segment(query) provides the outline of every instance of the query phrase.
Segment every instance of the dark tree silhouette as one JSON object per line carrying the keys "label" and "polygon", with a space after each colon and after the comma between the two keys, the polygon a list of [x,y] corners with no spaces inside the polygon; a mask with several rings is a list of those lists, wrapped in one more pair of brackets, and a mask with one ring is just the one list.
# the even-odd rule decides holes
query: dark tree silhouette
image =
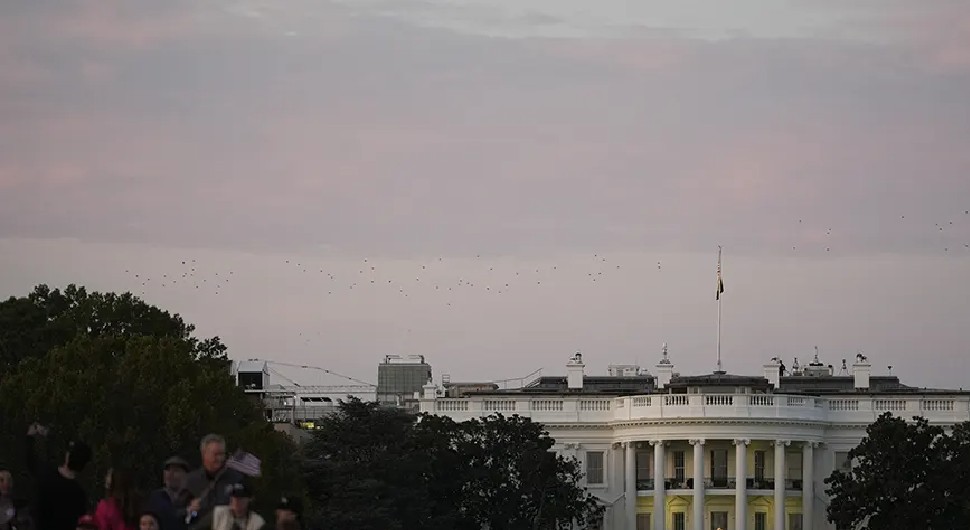
{"label": "dark tree silhouette", "polygon": [[970,423],[955,425],[952,434],[920,417],[908,422],[886,412],[867,428],[867,436],[848,454],[853,466],[848,471],[836,470],[825,481],[832,500],[827,509],[828,519],[839,528],[854,529],[893,529],[916,528],[939,530],[970,527],[969,488],[967,478],[970,474]]}

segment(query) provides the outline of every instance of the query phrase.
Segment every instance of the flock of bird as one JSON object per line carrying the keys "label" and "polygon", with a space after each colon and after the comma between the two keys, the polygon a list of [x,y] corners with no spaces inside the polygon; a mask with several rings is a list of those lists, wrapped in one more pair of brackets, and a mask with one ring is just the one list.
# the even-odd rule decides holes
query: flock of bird
{"label": "flock of bird", "polygon": [[[463,260],[460,270],[448,258],[440,257],[413,266],[410,272],[398,265],[391,266],[370,258],[361,258],[355,267],[344,265],[325,268],[304,258],[282,259],[278,266],[306,276],[307,288],[317,288],[321,296],[332,296],[364,289],[407,298],[418,292],[431,292],[444,305],[451,306],[461,299],[463,293],[473,291],[498,296],[526,286],[538,288],[555,284],[558,279],[568,279],[572,285],[582,279],[592,283],[603,282],[629,268],[617,259],[598,253],[591,253],[587,262],[567,267],[551,265],[537,267],[490,260],[479,255],[471,261]],[[214,267],[192,258],[178,260],[163,272],[128,269],[124,271],[133,282],[131,290],[143,296],[159,288],[184,290],[217,295],[231,289],[239,275],[232,269],[222,264]],[[961,217],[935,224],[927,233],[934,233],[942,243],[941,251],[948,256],[959,249],[970,253],[970,210],[963,210]],[[815,252],[831,252],[837,238],[833,237],[833,228],[813,230],[817,234],[808,250]],[[944,237],[949,231],[969,240],[958,243],[956,237]],[[791,246],[792,253],[799,254],[806,245]],[[655,273],[663,273],[663,262],[657,260]],[[906,215],[901,215],[899,221],[906,222]],[[798,219],[797,224],[804,226],[803,219]]]}

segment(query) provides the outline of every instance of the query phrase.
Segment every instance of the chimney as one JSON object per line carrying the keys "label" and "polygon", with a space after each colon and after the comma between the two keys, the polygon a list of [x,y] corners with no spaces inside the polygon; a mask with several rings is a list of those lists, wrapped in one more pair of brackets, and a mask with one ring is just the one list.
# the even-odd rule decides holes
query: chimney
{"label": "chimney", "polygon": [[423,398],[432,400],[436,398],[437,388],[431,379],[422,387],[423,393]]}
{"label": "chimney", "polygon": [[668,356],[667,344],[663,342],[662,358],[656,366],[657,372],[657,386],[661,388],[669,385],[672,379],[674,367]]}
{"label": "chimney", "polygon": [[780,386],[781,368],[781,363],[778,357],[773,357],[768,364],[764,364],[764,376],[772,386],[777,390]]}
{"label": "chimney", "polygon": [[859,353],[856,357],[856,362],[852,365],[854,380],[854,385],[856,389],[869,389],[870,387],[871,364],[869,362],[867,357]]}
{"label": "chimney", "polygon": [[585,366],[583,362],[581,353],[577,352],[567,363],[567,387],[571,390],[580,390],[583,388],[584,370]]}

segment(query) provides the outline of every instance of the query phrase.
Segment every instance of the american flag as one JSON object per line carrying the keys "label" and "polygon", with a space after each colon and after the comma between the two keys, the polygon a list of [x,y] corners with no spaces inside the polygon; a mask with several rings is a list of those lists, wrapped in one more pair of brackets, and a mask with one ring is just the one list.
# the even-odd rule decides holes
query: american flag
{"label": "american flag", "polygon": [[721,248],[719,245],[718,252],[717,271],[716,276],[717,280],[716,293],[716,300],[720,299],[721,295],[724,291],[724,286],[721,273]]}
{"label": "american flag", "polygon": [[239,451],[232,455],[226,465],[228,468],[233,469],[251,477],[259,477],[261,474],[261,461],[253,454],[246,452]]}

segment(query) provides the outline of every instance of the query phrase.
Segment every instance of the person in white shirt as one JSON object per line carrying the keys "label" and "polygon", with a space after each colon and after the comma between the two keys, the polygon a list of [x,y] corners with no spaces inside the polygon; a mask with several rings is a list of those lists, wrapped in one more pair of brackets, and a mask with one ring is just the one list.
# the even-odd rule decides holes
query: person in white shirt
{"label": "person in white shirt", "polygon": [[230,503],[226,506],[214,507],[211,530],[261,530],[265,525],[265,521],[261,516],[250,509],[252,495],[248,487],[240,482],[229,487]]}

